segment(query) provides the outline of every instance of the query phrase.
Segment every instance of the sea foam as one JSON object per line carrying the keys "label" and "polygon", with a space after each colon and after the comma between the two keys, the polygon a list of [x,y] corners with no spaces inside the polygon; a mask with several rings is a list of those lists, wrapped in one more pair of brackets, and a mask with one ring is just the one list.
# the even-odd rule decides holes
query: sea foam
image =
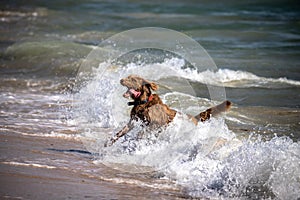
{"label": "sea foam", "polygon": [[[128,122],[130,109],[126,104],[126,100],[121,97],[125,90],[119,83],[120,79],[130,74],[136,74],[157,82],[169,77],[180,77],[207,84],[224,85],[234,87],[233,82],[239,82],[239,87],[253,87],[250,82],[255,80],[255,84],[281,82],[297,86],[299,82],[283,79],[263,78],[247,72],[222,69],[215,72],[207,71],[199,72],[195,69],[184,68],[184,59],[172,58],[161,63],[147,64],[138,64],[130,63],[125,66],[116,67],[109,63],[104,63],[100,65],[106,69],[99,74],[95,68],[96,75],[74,96],[75,101],[74,108],[74,116],[82,131],[82,138],[87,149],[95,154],[100,162],[116,169],[132,173],[137,173],[153,171],[162,171],[170,180],[174,180],[185,189],[189,195],[194,197],[227,198],[239,198],[243,197],[260,198],[298,199],[300,186],[299,178],[300,144],[287,137],[275,137],[270,140],[261,139],[255,140],[251,138],[238,139],[237,135],[228,128],[223,118],[214,118],[197,126],[190,122],[184,114],[178,114],[170,125],[158,131],[150,131],[138,125],[125,136],[121,138],[111,147],[104,147],[105,142]],[[170,90],[159,95],[168,104],[172,104],[174,108],[183,112],[191,109],[195,110],[195,99],[201,100],[201,98]],[[193,100],[191,104],[180,105],[172,102],[168,96],[177,95],[185,102]],[[157,67],[161,70],[153,70]],[[200,112],[203,108],[198,107]]]}

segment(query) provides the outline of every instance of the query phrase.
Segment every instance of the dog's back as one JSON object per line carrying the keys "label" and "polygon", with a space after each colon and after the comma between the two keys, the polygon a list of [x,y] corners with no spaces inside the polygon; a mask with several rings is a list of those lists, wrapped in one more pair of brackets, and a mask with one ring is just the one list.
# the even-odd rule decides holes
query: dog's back
{"label": "dog's back", "polygon": [[152,96],[153,96],[151,100],[144,104],[134,106],[131,111],[131,119],[136,120],[141,120],[147,125],[153,126],[157,126],[157,127],[165,125],[171,122],[174,118],[176,114],[176,110],[170,109],[167,105],[162,102],[160,98],[157,94],[153,94]]}

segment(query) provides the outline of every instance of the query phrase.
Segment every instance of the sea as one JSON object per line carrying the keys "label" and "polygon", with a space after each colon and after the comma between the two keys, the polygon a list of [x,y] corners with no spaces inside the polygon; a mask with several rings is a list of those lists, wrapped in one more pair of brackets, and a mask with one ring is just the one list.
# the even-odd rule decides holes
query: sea
{"label": "sea", "polygon": [[[295,0],[230,0],[226,1],[206,0],[167,1],[109,0],[27,0],[2,0],[0,4],[0,146],[1,199],[261,199],[300,200],[300,3]],[[127,89],[120,85],[120,79],[134,73],[158,85],[160,89],[152,92],[159,94],[163,102],[179,112],[173,122],[157,130],[149,130],[136,122],[135,128],[111,146],[105,145],[129,120],[131,106],[126,105],[130,101],[122,96]],[[197,125],[190,122],[185,114],[195,115],[225,100],[233,102],[229,111]]]}

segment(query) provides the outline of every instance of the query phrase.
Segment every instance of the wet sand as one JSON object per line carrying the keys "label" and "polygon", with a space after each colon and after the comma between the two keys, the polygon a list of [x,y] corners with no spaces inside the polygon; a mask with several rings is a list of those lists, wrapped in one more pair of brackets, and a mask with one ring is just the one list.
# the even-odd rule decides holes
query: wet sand
{"label": "wet sand", "polygon": [[[80,142],[81,141],[67,140],[60,141],[55,138],[45,138],[19,135],[12,133],[1,133],[1,155],[0,170],[1,176],[0,198],[3,199],[182,199],[179,191],[173,191],[159,190],[154,188],[140,187],[139,185],[124,183],[117,183],[113,181],[104,181],[99,178],[90,176],[77,169],[77,166],[72,164],[77,162],[81,163],[89,164],[91,169],[97,167],[101,168],[101,166],[95,166],[92,162],[93,157],[87,153]],[[60,162],[64,161],[64,166],[61,164],[55,166],[55,161]],[[108,173],[104,167],[102,167],[103,174]],[[46,163],[42,163],[43,159]]]}

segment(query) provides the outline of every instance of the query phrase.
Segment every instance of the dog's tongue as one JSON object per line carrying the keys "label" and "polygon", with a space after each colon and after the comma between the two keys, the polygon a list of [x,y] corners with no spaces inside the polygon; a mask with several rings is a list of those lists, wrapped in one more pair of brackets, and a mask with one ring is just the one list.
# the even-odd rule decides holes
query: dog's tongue
{"label": "dog's tongue", "polygon": [[125,92],[123,96],[126,98],[129,98],[131,94],[132,96],[133,94],[133,96],[135,99],[139,97],[141,94],[142,93],[133,89],[129,89],[126,93]]}
{"label": "dog's tongue", "polygon": [[141,94],[142,93],[133,89],[130,89],[129,92],[135,97],[133,98],[138,98]]}

